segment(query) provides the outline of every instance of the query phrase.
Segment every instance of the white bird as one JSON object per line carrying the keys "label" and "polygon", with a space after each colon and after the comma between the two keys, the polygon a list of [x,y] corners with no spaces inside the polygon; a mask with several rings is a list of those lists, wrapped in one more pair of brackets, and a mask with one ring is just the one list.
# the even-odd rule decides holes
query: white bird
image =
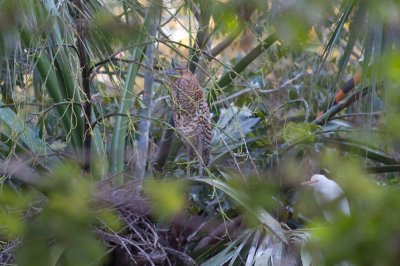
{"label": "white bird", "polygon": [[332,223],[334,219],[334,216],[330,210],[335,210],[335,208],[345,215],[350,216],[350,210],[349,205],[347,200],[344,196],[342,190],[338,184],[332,180],[323,175],[317,174],[312,176],[310,180],[302,183],[304,185],[311,187],[313,191],[315,199],[322,211],[326,220]]}

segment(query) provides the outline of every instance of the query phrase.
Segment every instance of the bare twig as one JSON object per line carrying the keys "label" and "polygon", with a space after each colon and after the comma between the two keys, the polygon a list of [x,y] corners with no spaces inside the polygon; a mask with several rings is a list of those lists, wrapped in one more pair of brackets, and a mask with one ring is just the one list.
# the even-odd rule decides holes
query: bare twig
{"label": "bare twig", "polygon": [[165,247],[164,250],[168,253],[179,258],[184,264],[185,265],[196,265],[196,263],[191,257],[184,253],[177,250],[171,248]]}

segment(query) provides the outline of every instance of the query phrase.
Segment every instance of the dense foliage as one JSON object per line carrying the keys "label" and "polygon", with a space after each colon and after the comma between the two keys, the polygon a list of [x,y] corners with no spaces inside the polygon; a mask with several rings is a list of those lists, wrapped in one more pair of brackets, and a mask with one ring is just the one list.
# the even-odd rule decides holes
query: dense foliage
{"label": "dense foliage", "polygon": [[[400,6],[397,1],[349,0],[318,1],[314,0],[184,0],[180,1],[94,0],[0,0],[0,263],[24,265],[318,265],[350,264],[355,265],[395,265],[399,259],[399,186],[400,76]],[[187,167],[198,168],[199,162],[189,160],[173,124],[170,93],[164,70],[171,68],[172,61],[187,66],[201,84],[212,114],[211,163],[201,176],[187,176]],[[310,191],[299,184],[321,171],[339,183],[350,203],[351,216],[338,216],[334,223],[326,223]]]}

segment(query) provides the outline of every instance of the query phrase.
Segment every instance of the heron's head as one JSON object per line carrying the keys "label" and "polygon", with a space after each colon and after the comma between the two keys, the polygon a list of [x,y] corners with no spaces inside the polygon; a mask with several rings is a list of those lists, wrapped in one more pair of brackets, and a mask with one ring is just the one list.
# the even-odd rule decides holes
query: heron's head
{"label": "heron's head", "polygon": [[317,174],[311,177],[309,181],[302,182],[301,184],[307,186],[314,188],[323,186],[324,184],[328,179],[328,178],[323,175]]}
{"label": "heron's head", "polygon": [[164,74],[169,78],[175,80],[173,79],[186,78],[191,78],[193,75],[187,68],[183,67],[175,67],[177,68],[168,69],[164,71]]}

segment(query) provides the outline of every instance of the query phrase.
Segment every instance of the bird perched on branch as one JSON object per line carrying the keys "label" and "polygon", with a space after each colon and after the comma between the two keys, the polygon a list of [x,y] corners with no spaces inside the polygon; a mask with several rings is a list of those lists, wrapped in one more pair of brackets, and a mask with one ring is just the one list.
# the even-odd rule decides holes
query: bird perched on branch
{"label": "bird perched on branch", "polygon": [[328,179],[325,175],[317,174],[312,176],[310,180],[302,183],[302,185],[308,186],[312,188],[314,192],[314,196],[324,215],[325,219],[329,222],[334,222],[334,216],[332,210],[336,209],[345,215],[350,216],[350,210],[348,202],[344,195],[342,190],[338,184],[332,180]]}
{"label": "bird perched on branch", "polygon": [[167,83],[171,89],[171,95],[174,123],[181,140],[187,151],[189,159],[192,160],[196,158],[199,160],[201,169],[208,166],[210,159],[211,125],[209,108],[203,94],[202,88],[193,74],[187,68],[179,66],[165,71],[165,73],[169,79]]}

